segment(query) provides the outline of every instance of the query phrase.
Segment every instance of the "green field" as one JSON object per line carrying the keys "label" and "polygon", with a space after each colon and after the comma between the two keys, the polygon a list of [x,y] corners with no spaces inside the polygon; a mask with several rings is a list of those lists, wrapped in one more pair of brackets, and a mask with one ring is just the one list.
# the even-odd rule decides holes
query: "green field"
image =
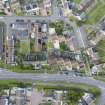
{"label": "green field", "polygon": [[102,2],[98,1],[98,2],[94,8],[90,11],[87,13],[88,17],[87,24],[94,24],[98,22],[105,14],[105,9],[104,11],[105,6],[105,0],[103,0],[104,2]]}
{"label": "green field", "polygon": [[47,48],[50,49],[54,48],[54,47],[53,43],[49,41],[47,44]]}
{"label": "green field", "polygon": [[32,85],[31,82],[25,81],[27,82],[23,82],[15,80],[0,80],[0,90],[3,89],[7,89],[13,87],[28,87]]}
{"label": "green field", "polygon": [[97,49],[101,62],[105,62],[105,39],[104,39],[100,41],[97,46]]}
{"label": "green field", "polygon": [[105,76],[97,76],[93,78],[95,78],[95,79],[105,82]]}
{"label": "green field", "polygon": [[74,2],[79,4],[82,0],[74,0]]}
{"label": "green field", "polygon": [[4,12],[0,12],[0,16],[2,16],[6,15]]}
{"label": "green field", "polygon": [[30,40],[26,39],[28,40],[21,40],[20,43],[20,53],[25,54],[29,53],[30,51]]}

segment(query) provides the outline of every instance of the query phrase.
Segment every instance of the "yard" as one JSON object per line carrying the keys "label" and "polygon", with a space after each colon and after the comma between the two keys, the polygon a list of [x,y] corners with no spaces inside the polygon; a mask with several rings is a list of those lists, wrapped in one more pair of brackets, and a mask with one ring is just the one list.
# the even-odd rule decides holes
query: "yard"
{"label": "yard", "polygon": [[28,40],[21,40],[20,43],[20,53],[24,54],[28,54],[30,51],[30,40],[26,39]]}
{"label": "yard", "polygon": [[94,8],[90,11],[87,13],[88,17],[87,24],[94,24],[98,22],[105,14],[105,9],[104,11],[105,5],[105,0],[102,1],[104,2],[102,2],[98,0],[98,2]]}

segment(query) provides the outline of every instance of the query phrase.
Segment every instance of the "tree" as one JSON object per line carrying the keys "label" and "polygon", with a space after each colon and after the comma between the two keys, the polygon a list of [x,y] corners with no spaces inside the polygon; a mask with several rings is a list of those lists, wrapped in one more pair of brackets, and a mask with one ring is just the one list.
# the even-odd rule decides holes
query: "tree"
{"label": "tree", "polygon": [[65,42],[61,42],[60,45],[60,49],[64,51],[69,50],[69,48]]}
{"label": "tree", "polygon": [[69,90],[67,94],[66,95],[66,99],[68,104],[71,105],[76,105],[83,95],[83,94],[84,93],[79,90]]}

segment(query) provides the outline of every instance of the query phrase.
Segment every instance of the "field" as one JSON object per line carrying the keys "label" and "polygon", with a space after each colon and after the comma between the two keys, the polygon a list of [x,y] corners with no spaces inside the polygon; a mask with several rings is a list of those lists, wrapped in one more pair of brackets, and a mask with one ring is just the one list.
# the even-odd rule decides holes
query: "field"
{"label": "field", "polygon": [[105,5],[105,0],[102,1],[104,2],[98,1],[98,2],[94,8],[90,11],[87,13],[88,17],[87,23],[90,24],[94,24],[98,22],[105,14],[105,9],[104,11]]}
{"label": "field", "polygon": [[24,40],[20,41],[20,53],[25,54],[29,53],[30,51],[30,41],[28,40]]}
{"label": "field", "polygon": [[4,12],[0,12],[0,16],[2,16],[6,15]]}
{"label": "field", "polygon": [[104,39],[100,41],[97,46],[97,50],[100,57],[100,60],[103,62],[105,62],[105,39]]}
{"label": "field", "polygon": [[79,4],[82,0],[74,0],[75,3]]}

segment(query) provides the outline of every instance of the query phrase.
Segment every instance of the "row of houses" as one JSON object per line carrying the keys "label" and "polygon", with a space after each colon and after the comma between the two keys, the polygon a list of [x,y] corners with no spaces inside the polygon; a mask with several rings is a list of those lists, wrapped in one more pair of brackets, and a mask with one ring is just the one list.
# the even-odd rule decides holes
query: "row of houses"
{"label": "row of houses", "polygon": [[38,15],[45,16],[50,15],[52,11],[51,8],[52,4],[51,0],[43,0],[40,2],[37,1],[39,0],[33,1],[35,0],[28,1],[30,0],[24,1],[26,0],[21,1],[17,0],[2,0],[1,5],[3,6],[3,10],[6,14],[11,15],[15,14],[18,15],[24,15],[22,14],[27,15]]}
{"label": "row of houses", "polygon": [[30,105],[31,103],[30,96],[31,98],[32,92],[31,88],[23,88],[13,87],[13,88],[5,90],[3,90],[5,94],[0,97],[0,105]]}

